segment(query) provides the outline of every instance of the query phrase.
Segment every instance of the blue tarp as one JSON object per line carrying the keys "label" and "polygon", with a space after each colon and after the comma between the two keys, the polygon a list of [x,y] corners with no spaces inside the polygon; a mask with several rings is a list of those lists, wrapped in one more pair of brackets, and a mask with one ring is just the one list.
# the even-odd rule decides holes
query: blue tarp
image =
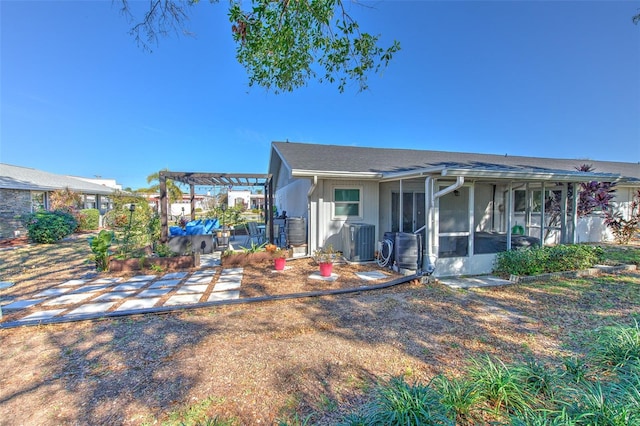
{"label": "blue tarp", "polygon": [[217,219],[206,219],[203,225],[202,220],[197,220],[188,222],[185,227],[185,230],[177,226],[173,226],[169,228],[169,236],[192,235],[204,235],[211,234],[217,230],[221,228],[220,221],[216,218]]}
{"label": "blue tarp", "polygon": [[177,236],[186,235],[186,231],[181,228],[182,227],[176,226],[171,226],[169,229],[169,235],[172,236]]}

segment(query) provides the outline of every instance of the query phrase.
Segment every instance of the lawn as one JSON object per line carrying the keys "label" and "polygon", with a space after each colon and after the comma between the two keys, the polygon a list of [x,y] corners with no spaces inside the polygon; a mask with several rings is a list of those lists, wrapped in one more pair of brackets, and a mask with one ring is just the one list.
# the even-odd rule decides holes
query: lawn
{"label": "lawn", "polygon": [[[640,274],[636,272],[585,279],[566,280],[471,290],[454,290],[439,284],[409,283],[381,291],[327,297],[212,308],[160,315],[146,315],[96,321],[0,330],[0,424],[193,424],[217,417],[219,424],[272,424],[285,419],[294,424],[296,419],[308,418],[310,424],[333,424],[371,399],[377,382],[399,376],[410,382],[425,383],[440,373],[451,377],[463,375],[477,359],[489,354],[508,363],[532,357],[547,365],[561,365],[565,357],[582,357],[589,350],[586,343],[596,328],[606,325],[632,323],[640,311]],[[39,288],[80,273],[91,273],[85,239],[52,246],[40,246],[0,252],[0,280],[14,279],[18,285]]]}

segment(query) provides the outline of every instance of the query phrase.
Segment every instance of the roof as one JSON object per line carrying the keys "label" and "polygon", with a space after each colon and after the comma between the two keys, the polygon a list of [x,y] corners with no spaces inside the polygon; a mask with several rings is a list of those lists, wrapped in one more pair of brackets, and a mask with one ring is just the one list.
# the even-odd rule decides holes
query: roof
{"label": "roof", "polygon": [[[544,180],[553,180],[578,181],[598,179],[623,180],[640,183],[640,163],[611,162],[582,159],[560,159],[439,151],[328,145],[285,142],[272,142],[272,163],[276,154],[290,171],[291,175],[298,177],[320,175],[326,176],[371,178],[379,180],[408,177],[418,174],[438,174],[452,176],[467,176],[501,178],[532,178]],[[576,168],[588,163],[594,168],[592,173],[578,172]]]}
{"label": "roof", "polygon": [[68,188],[76,192],[87,194],[94,194],[105,195],[112,194],[115,190],[112,188],[68,176],[55,174],[35,169],[0,163],[0,188],[5,189],[46,191],[53,191]]}

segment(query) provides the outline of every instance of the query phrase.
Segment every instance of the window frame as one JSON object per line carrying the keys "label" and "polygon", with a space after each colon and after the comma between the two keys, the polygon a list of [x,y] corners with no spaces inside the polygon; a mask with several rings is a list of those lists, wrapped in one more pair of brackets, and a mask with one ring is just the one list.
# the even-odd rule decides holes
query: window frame
{"label": "window frame", "polygon": [[[30,196],[31,212],[34,213],[38,211],[47,209],[47,193],[44,191],[34,191],[30,191]],[[42,198],[40,201],[33,198],[37,196],[41,196]],[[38,206],[38,208],[35,207]]]}
{"label": "window frame", "polygon": [[[357,185],[333,185],[331,191],[331,215],[333,220],[346,220],[353,219],[362,220],[364,216],[363,213],[363,186]],[[358,191],[358,201],[336,201],[336,190],[351,190]],[[336,208],[341,205],[357,205],[358,213],[357,215],[347,215],[337,214]]]}

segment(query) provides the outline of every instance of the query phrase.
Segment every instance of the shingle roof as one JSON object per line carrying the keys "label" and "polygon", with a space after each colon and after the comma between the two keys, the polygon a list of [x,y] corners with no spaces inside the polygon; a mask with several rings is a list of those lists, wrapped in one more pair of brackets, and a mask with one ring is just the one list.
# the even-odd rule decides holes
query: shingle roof
{"label": "shingle roof", "polygon": [[584,164],[592,165],[595,173],[603,173],[619,175],[634,181],[640,181],[640,164],[579,159],[562,159],[452,152],[425,150],[417,150],[390,148],[377,148],[284,142],[274,142],[273,146],[291,170],[345,173],[376,173],[383,176],[415,170],[442,167],[500,172],[515,171],[557,172],[570,173],[576,172],[576,168]]}
{"label": "shingle roof", "polygon": [[113,193],[115,189],[102,185],[96,184],[67,176],[55,174],[35,169],[0,163],[0,188],[5,189],[33,190],[50,191],[67,188],[80,193],[105,195]]}

